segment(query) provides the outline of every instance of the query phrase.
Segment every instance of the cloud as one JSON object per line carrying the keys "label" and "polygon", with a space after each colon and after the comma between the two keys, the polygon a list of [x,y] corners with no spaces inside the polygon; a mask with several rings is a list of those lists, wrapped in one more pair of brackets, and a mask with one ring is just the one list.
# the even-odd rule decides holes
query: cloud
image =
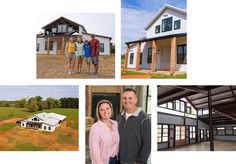
{"label": "cloud", "polygon": [[121,24],[122,36],[122,44],[121,42],[122,48],[122,53],[124,52],[124,48],[125,42],[132,41],[140,38],[146,35],[146,31],[144,29],[145,26],[150,20],[154,15],[156,13],[145,10],[141,10],[130,8],[122,8],[122,19]]}
{"label": "cloud", "polygon": [[78,97],[78,90],[79,92],[78,86],[62,85],[38,85],[32,86],[34,85],[30,86],[0,86],[0,100],[18,100],[24,98],[30,97],[39,96],[43,97],[45,99],[49,97],[57,98],[66,97]]}

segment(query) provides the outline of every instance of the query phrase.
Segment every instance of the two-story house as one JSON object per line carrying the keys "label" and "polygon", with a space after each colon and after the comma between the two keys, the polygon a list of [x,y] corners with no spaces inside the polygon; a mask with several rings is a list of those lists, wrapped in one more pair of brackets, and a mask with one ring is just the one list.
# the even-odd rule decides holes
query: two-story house
{"label": "two-story house", "polygon": [[170,75],[174,75],[177,71],[186,72],[187,70],[187,23],[187,14],[185,10],[175,7],[168,5],[164,5],[156,14],[152,19],[145,27],[146,32],[146,36],[140,39],[134,41],[126,42],[125,63],[125,69],[130,68],[135,68],[135,70],[145,69],[149,69],[153,72],[159,70],[170,71]]}
{"label": "two-story house", "polygon": [[[69,40],[70,36],[79,37],[77,36],[82,37],[82,41],[88,40],[88,42],[91,38],[91,34],[87,32],[84,26],[75,22],[64,17],[61,17],[48,24],[41,28],[45,31],[42,33],[37,35],[37,54],[45,54],[50,55],[48,54],[57,55],[63,55],[66,43]],[[100,42],[100,54],[103,55],[110,55],[110,51],[111,37],[95,34],[95,38],[99,40]]]}

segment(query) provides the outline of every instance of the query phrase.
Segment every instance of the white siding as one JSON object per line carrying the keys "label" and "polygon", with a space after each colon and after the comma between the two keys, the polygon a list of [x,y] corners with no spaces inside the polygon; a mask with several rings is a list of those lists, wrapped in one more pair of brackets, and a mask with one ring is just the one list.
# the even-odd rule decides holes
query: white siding
{"label": "white siding", "polygon": [[[37,44],[39,44],[39,51],[36,53],[41,54],[47,54],[47,50],[45,50],[45,44],[47,40],[47,38],[37,38]],[[53,50],[48,52],[51,54],[56,55],[57,49],[57,44],[54,40],[53,45]]]}
{"label": "white siding", "polygon": [[[186,14],[181,13],[170,9],[166,9],[165,12],[163,12],[155,22],[151,25],[147,31],[147,38],[151,38],[161,36],[169,35],[173,34],[186,33],[187,31],[187,18]],[[172,31],[162,32],[161,28],[162,30],[161,24],[162,26],[162,19],[169,18],[169,17],[173,17],[172,27]],[[174,21],[181,19],[181,23],[180,27],[182,28],[175,30],[174,29]],[[160,33],[156,34],[155,33],[155,27],[158,25],[160,25]]]}
{"label": "white siding", "polygon": [[[104,43],[104,52],[100,52],[100,55],[110,55],[110,39],[108,38],[97,36],[94,37],[99,40],[100,43]],[[83,41],[88,40],[88,41],[91,40],[91,36],[88,34],[83,34],[82,37]]]}
{"label": "white siding", "polygon": [[[51,126],[46,124],[42,124],[42,129],[40,130],[52,132],[55,131],[56,127],[55,126]],[[49,130],[49,126],[51,129],[52,130]],[[46,127],[46,130],[43,128]]]}

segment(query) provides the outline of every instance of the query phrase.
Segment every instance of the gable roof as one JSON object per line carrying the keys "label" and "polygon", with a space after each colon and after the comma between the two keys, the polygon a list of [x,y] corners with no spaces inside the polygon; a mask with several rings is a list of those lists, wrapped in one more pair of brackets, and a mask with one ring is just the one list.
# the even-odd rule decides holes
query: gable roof
{"label": "gable roof", "polygon": [[186,10],[181,9],[167,4],[165,4],[156,14],[146,26],[145,25],[145,30],[148,30],[153,23],[157,20],[164,11],[168,9],[172,10],[185,14],[187,13]]}
{"label": "gable roof", "polygon": [[65,20],[65,21],[70,23],[71,24],[75,26],[81,26],[85,32],[87,32],[83,25],[77,23],[73,21],[62,16],[57,19],[53,21],[42,27],[42,29],[44,29],[50,26],[56,22],[61,20]]}

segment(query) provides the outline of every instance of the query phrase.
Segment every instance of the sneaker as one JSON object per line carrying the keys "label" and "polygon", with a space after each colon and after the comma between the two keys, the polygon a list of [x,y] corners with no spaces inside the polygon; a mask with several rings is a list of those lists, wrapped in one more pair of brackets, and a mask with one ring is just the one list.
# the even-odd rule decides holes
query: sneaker
{"label": "sneaker", "polygon": [[72,73],[72,71],[69,71],[69,75],[73,74]]}
{"label": "sneaker", "polygon": [[92,71],[91,76],[96,76],[97,75],[94,71],[93,73]]}

